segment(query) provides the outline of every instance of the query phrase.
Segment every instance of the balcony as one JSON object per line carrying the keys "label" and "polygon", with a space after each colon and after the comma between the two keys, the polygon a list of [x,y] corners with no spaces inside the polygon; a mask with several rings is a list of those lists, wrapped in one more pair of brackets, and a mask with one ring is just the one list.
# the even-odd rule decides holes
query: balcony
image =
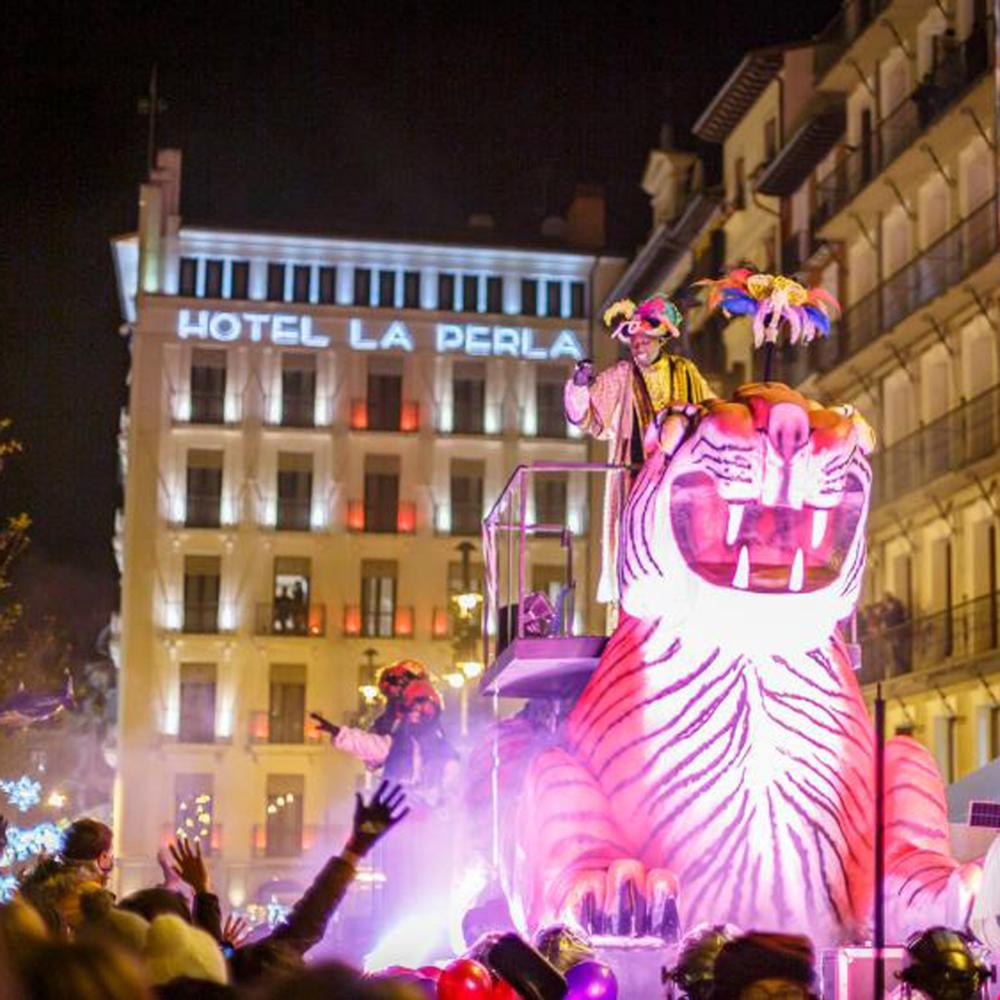
{"label": "balcony", "polygon": [[966,402],[882,451],[876,451],[870,458],[873,475],[871,505],[873,509],[902,497],[929,484],[949,472],[956,472],[996,453],[1000,447],[1000,387],[995,387]]}
{"label": "balcony", "polygon": [[284,602],[280,601],[274,603],[258,604],[256,608],[255,627],[255,635],[291,637],[323,637],[326,633],[326,607],[323,603],[297,604],[291,601]]}
{"label": "balcony", "polygon": [[947,57],[935,68],[931,81],[922,84],[909,95],[878,125],[869,138],[843,158],[831,172],[817,182],[816,205],[812,219],[813,230],[818,230],[838,214],[869,184],[884,171],[967,93],[990,68],[983,29],[977,28],[954,53]]}
{"label": "balcony", "polygon": [[[248,723],[248,742],[253,745],[312,746],[322,743],[324,736],[315,721],[307,713],[301,727],[294,727],[296,732],[281,731],[282,727],[272,724],[272,717],[268,711],[262,709],[250,711]],[[295,735],[299,738],[287,738]]]}
{"label": "balcony", "polygon": [[847,360],[912,314],[959,283],[989,260],[997,250],[996,198],[986,202],[880,285],[847,309],[835,332],[829,339],[813,342],[813,368],[825,373]]}
{"label": "balcony", "polygon": [[480,536],[482,530],[483,512],[483,506],[481,502],[457,502],[453,501],[450,505],[450,534],[456,536]]}
{"label": "balcony", "polygon": [[216,528],[220,527],[221,495],[217,494],[188,494],[186,500],[184,525],[189,528]]}
{"label": "balcony", "polygon": [[395,406],[382,409],[371,406],[366,399],[352,399],[350,411],[350,425],[352,430],[363,430],[414,433],[420,429],[420,412],[419,403],[414,401],[405,401]]}
{"label": "balcony", "polygon": [[352,532],[400,534],[414,534],[416,530],[416,503],[405,501],[399,502],[393,509],[383,506],[367,504],[360,500],[352,500],[348,502],[347,519],[347,529]]}
{"label": "balcony", "polygon": [[814,73],[816,81],[820,80],[885,8],[889,6],[890,0],[850,0],[828,26],[817,35],[814,62]]}
{"label": "balcony", "polygon": [[311,500],[279,498],[277,503],[275,525],[277,530],[290,531],[309,531],[311,527]]}
{"label": "balcony", "polygon": [[201,602],[199,603],[185,603],[179,607],[181,615],[181,632],[188,634],[215,634],[221,631],[219,619],[220,606],[219,602]]}
{"label": "balcony", "polygon": [[344,829],[316,824],[306,824],[296,829],[272,831],[269,839],[267,824],[255,824],[252,828],[252,855],[253,859],[274,858],[296,858],[320,848],[324,853],[333,854],[341,847],[344,835]]}
{"label": "balcony", "polygon": [[1000,594],[994,592],[954,606],[941,612],[921,616],[896,626],[859,637],[862,653],[862,666],[859,676],[860,684],[871,684],[880,679],[889,681],[893,689],[907,687],[914,689],[929,686],[932,677],[915,677],[909,682],[899,683],[893,679],[922,673],[933,674],[935,682],[948,683],[947,679],[937,676],[945,672],[953,672],[957,675],[968,669],[969,663],[998,652],[998,610],[1000,606]]}

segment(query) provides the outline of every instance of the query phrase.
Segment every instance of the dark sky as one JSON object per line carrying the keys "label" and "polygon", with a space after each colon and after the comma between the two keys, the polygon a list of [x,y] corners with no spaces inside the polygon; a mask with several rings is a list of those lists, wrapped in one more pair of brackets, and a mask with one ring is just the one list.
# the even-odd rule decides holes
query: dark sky
{"label": "dark sky", "polygon": [[0,176],[0,414],[12,417],[26,453],[0,473],[0,516],[24,508],[34,517],[34,548],[51,563],[68,563],[93,580],[93,599],[111,602],[115,584],[110,542],[116,494],[115,432],[125,389],[127,349],[120,337],[108,237],[132,229],[145,156],[145,123],[135,107],[156,61],[168,110],[162,120],[161,143],[184,150],[182,212],[191,221],[343,231],[419,232],[460,226],[471,212],[491,212],[504,227],[561,206],[577,180],[600,182],[607,192],[611,240],[626,252],[643,240],[648,224],[647,199],[637,187],[645,157],[669,114],[682,134],[749,47],[810,37],[837,11],[837,0],[678,0],[662,3],[499,2],[229,3],[22,3],[7,11],[2,35]]}

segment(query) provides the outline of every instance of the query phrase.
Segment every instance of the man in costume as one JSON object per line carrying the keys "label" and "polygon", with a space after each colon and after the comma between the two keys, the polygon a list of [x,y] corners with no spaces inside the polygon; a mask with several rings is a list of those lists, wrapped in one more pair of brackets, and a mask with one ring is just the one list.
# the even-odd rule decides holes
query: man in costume
{"label": "man in costume", "polygon": [[378,690],[386,700],[385,710],[375,719],[371,726],[371,732],[391,736],[404,717],[403,703],[406,688],[410,682],[420,679],[427,680],[427,670],[420,662],[410,659],[402,659],[384,668],[378,676]]}
{"label": "man in costume", "polygon": [[[665,295],[655,295],[636,305],[629,300],[618,301],[605,312],[604,319],[612,338],[627,345],[631,356],[597,375],[589,358],[580,361],[564,389],[564,409],[568,421],[598,439],[609,441],[609,464],[637,467],[644,461],[643,436],[657,415],[671,405],[696,404],[715,395],[692,361],[666,352],[667,339],[680,336],[681,313]],[[603,564],[596,600],[603,602],[618,602],[618,528],[620,516],[633,476],[626,470],[610,473],[605,492],[603,523]]]}

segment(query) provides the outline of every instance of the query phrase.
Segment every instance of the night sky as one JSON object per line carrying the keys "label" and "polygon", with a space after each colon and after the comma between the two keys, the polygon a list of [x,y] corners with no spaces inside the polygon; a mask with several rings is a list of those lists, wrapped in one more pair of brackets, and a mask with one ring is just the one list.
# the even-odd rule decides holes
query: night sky
{"label": "night sky", "polygon": [[119,409],[125,399],[126,343],[121,339],[108,238],[135,226],[137,190],[145,165],[146,122],[136,111],[155,61],[166,109],[159,144],[183,149],[182,214],[187,221],[331,232],[431,233],[462,227],[470,212],[491,212],[499,228],[514,231],[563,206],[578,180],[605,186],[613,248],[629,255],[644,238],[649,224],[647,202],[638,185],[647,151],[657,142],[661,122],[672,117],[680,140],[748,47],[809,38],[835,14],[838,0],[746,0],[742,3],[685,0],[657,3],[384,3],[209,3],[32,3],[8,8],[3,31],[0,242],[0,414],[12,417],[26,453],[0,472],[0,516],[25,508],[34,518],[32,567],[68,565],[90,602],[113,607],[116,584],[110,541],[117,496],[115,438]]}

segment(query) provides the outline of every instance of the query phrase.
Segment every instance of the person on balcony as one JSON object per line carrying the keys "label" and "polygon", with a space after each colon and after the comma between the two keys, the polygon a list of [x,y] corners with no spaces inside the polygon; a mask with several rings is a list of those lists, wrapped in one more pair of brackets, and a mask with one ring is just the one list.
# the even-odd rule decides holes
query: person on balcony
{"label": "person on balcony", "polygon": [[630,357],[597,375],[591,359],[581,359],[564,388],[564,405],[567,421],[594,437],[609,442],[609,464],[632,467],[632,472],[614,472],[609,476],[605,493],[603,524],[603,564],[596,600],[609,603],[618,601],[618,527],[623,503],[635,473],[644,460],[643,435],[655,416],[672,404],[699,403],[715,395],[693,361],[666,351],[667,339],[679,337],[682,318],[678,307],[664,295],[655,295],[636,305],[628,299],[614,303],[603,316],[612,338],[628,346]]}

